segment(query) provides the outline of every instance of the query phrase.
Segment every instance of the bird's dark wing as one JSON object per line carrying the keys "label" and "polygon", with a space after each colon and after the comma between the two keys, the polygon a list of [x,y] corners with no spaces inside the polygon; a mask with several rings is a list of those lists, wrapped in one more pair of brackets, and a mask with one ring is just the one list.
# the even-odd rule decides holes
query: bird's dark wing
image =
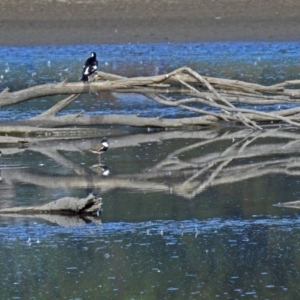
{"label": "bird's dark wing", "polygon": [[87,59],[83,67],[82,78],[81,80],[86,81],[88,81],[88,76],[92,75],[97,69],[98,65],[98,61],[93,57],[91,57]]}

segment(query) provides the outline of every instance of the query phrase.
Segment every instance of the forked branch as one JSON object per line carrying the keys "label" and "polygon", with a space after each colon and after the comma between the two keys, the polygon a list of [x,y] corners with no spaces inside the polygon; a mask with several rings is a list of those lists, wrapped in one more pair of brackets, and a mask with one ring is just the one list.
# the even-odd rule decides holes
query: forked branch
{"label": "forked branch", "polygon": [[[277,104],[300,104],[300,89],[290,88],[300,85],[300,80],[288,81],[270,86],[266,86],[234,80],[208,77],[202,76],[188,67],[183,67],[169,73],[155,76],[127,78],[118,75],[101,72],[97,72],[94,77],[94,81],[88,83],[78,82],[63,82],[56,84],[47,84],[28,88],[20,91],[10,92],[6,88],[0,95],[0,107],[12,105],[33,99],[57,95],[70,95],[46,111],[35,117],[27,120],[18,122],[14,125],[26,124],[30,126],[51,127],[59,127],[75,125],[87,126],[96,125],[122,125],[142,127],[150,126],[163,128],[170,127],[205,126],[211,125],[220,120],[241,123],[248,127],[261,130],[262,126],[257,122],[278,122],[300,127],[300,108],[294,107],[270,111],[265,110],[264,105]],[[84,114],[57,116],[57,114],[81,94],[88,93],[96,93],[101,91],[111,91],[119,93],[134,93],[141,94],[161,104],[181,108],[183,116],[186,111],[192,111],[196,116],[192,117],[168,119],[162,118],[148,118],[136,116],[124,116],[119,114],[102,116],[88,116]],[[255,108],[249,108],[249,104],[254,104]],[[247,108],[242,104],[248,104]]]}

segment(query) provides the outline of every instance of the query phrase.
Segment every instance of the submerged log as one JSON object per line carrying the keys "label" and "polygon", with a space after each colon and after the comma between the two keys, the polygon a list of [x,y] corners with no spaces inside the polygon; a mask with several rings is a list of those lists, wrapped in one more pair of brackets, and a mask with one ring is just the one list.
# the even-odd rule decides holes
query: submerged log
{"label": "submerged log", "polygon": [[6,208],[0,210],[0,214],[10,214],[14,213],[23,214],[39,213],[46,214],[62,214],[79,215],[83,215],[98,214],[101,209],[102,205],[101,198],[97,198],[93,195],[91,193],[88,197],[80,199],[72,197],[64,197],[49,203],[43,205],[37,206],[30,206]]}
{"label": "submerged log", "polygon": [[288,208],[293,208],[300,209],[300,200],[296,200],[298,201],[294,201],[283,203],[279,203],[274,205],[274,206]]}
{"label": "submerged log", "polygon": [[32,214],[12,213],[7,213],[6,212],[5,217],[12,218],[16,218],[21,217],[19,218],[34,219],[38,219],[42,220],[61,226],[66,227],[83,226],[91,223],[95,225],[99,225],[103,223],[102,222],[101,220],[98,216],[88,215],[68,215],[46,214],[36,213]]}

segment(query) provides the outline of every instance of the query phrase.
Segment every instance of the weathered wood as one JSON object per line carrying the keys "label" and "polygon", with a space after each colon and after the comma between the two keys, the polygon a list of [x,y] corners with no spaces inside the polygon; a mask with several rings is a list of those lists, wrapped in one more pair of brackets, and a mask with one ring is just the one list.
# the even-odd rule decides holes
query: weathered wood
{"label": "weathered wood", "polygon": [[119,115],[115,114],[107,115],[91,115],[77,114],[75,115],[53,116],[49,116],[46,118],[42,118],[36,117],[32,119],[26,120],[22,122],[24,125],[31,126],[39,126],[39,128],[46,127],[60,127],[73,125],[80,126],[113,125],[128,126],[139,127],[143,126],[144,127],[175,128],[179,128],[191,126],[210,126],[214,124],[218,121],[218,117],[208,115],[204,116],[188,118],[171,119],[159,118],[152,118],[142,117],[135,115]]}
{"label": "weathered wood", "polygon": [[[48,128],[50,127],[65,126],[69,124],[64,125],[55,119],[55,124],[51,123],[51,119],[49,116],[49,124],[45,119],[41,120],[36,119],[26,121],[14,122],[0,122],[0,133],[10,135],[18,135],[23,134],[27,136],[52,137],[58,138],[75,136],[88,137],[98,136],[105,135],[106,130],[99,128]],[[0,137],[0,143],[8,144],[10,143],[9,136],[5,137]],[[46,122],[47,128],[42,127],[43,122]],[[16,139],[20,141],[20,138]],[[16,140],[13,141],[15,144]]]}
{"label": "weathered wood", "polygon": [[0,209],[0,214],[17,213],[21,213],[28,214],[36,212],[42,213],[63,214],[76,214],[80,215],[91,214],[96,214],[100,210],[102,205],[101,198],[97,198],[93,195],[89,195],[88,197],[80,199],[72,197],[65,197],[54,201],[47,204],[36,206],[14,207],[10,208]]}
{"label": "weathered wood", "polygon": [[[118,75],[101,72],[95,72],[94,81],[87,83],[79,82],[51,84],[47,84],[28,88],[20,91],[10,92],[6,88],[0,95],[0,107],[11,105],[37,98],[56,95],[71,95],[43,113],[30,119],[10,123],[17,129],[18,125],[41,127],[48,128],[52,127],[77,126],[119,125],[145,127],[175,128],[193,126],[207,126],[215,124],[220,120],[240,123],[248,127],[261,130],[262,126],[256,122],[278,122],[300,127],[300,113],[298,108],[282,109],[272,112],[261,111],[258,106],[283,103],[300,104],[300,89],[288,88],[300,85],[300,80],[288,81],[270,86],[266,86],[235,80],[216,78],[202,76],[188,67],[183,67],[169,73],[155,76],[127,78]],[[197,117],[168,119],[160,118],[142,118],[138,116],[111,115],[101,116],[88,116],[83,113],[71,115],[57,116],[57,113],[71,103],[81,93],[95,93],[100,91],[134,92],[142,94],[151,99],[161,104],[178,107],[183,110],[189,110],[199,115]],[[239,104],[256,104],[255,108],[244,108]],[[34,129],[28,129],[28,133],[36,133],[44,130]],[[176,99],[172,94],[177,94]]]}
{"label": "weathered wood", "polygon": [[99,216],[89,215],[63,215],[53,214],[31,213],[7,213],[6,212],[5,217],[15,218],[30,219],[40,219],[61,226],[65,227],[84,226],[84,225],[92,223],[96,225],[100,225],[102,222]]}

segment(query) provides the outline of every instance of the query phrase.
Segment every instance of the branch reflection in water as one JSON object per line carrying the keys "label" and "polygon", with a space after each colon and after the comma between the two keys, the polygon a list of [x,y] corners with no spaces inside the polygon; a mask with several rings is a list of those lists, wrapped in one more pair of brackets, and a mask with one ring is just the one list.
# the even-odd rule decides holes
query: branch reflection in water
{"label": "branch reflection in water", "polygon": [[[238,182],[268,174],[280,173],[298,176],[300,163],[298,153],[300,138],[300,132],[286,129],[270,129],[262,131],[228,129],[228,131],[222,130],[183,131],[157,132],[149,134],[134,134],[109,138],[110,148],[101,163],[87,150],[101,143],[101,139],[80,139],[76,138],[63,141],[59,139],[29,141],[27,150],[12,148],[3,149],[2,164],[2,178],[7,186],[11,186],[16,181],[49,188],[90,188],[99,190],[104,193],[114,189],[122,188],[130,190],[149,192],[157,191],[174,194],[190,200],[210,187]],[[17,165],[20,151],[31,151],[32,156],[45,156],[59,167],[51,174],[47,170],[39,174],[30,165],[24,169],[9,168],[4,161],[12,154]],[[133,158],[135,147],[143,147],[140,157]],[[145,158],[147,154],[145,149],[146,145],[151,145],[150,160]],[[112,169],[105,164],[113,165]],[[20,163],[21,168],[27,166]]]}

